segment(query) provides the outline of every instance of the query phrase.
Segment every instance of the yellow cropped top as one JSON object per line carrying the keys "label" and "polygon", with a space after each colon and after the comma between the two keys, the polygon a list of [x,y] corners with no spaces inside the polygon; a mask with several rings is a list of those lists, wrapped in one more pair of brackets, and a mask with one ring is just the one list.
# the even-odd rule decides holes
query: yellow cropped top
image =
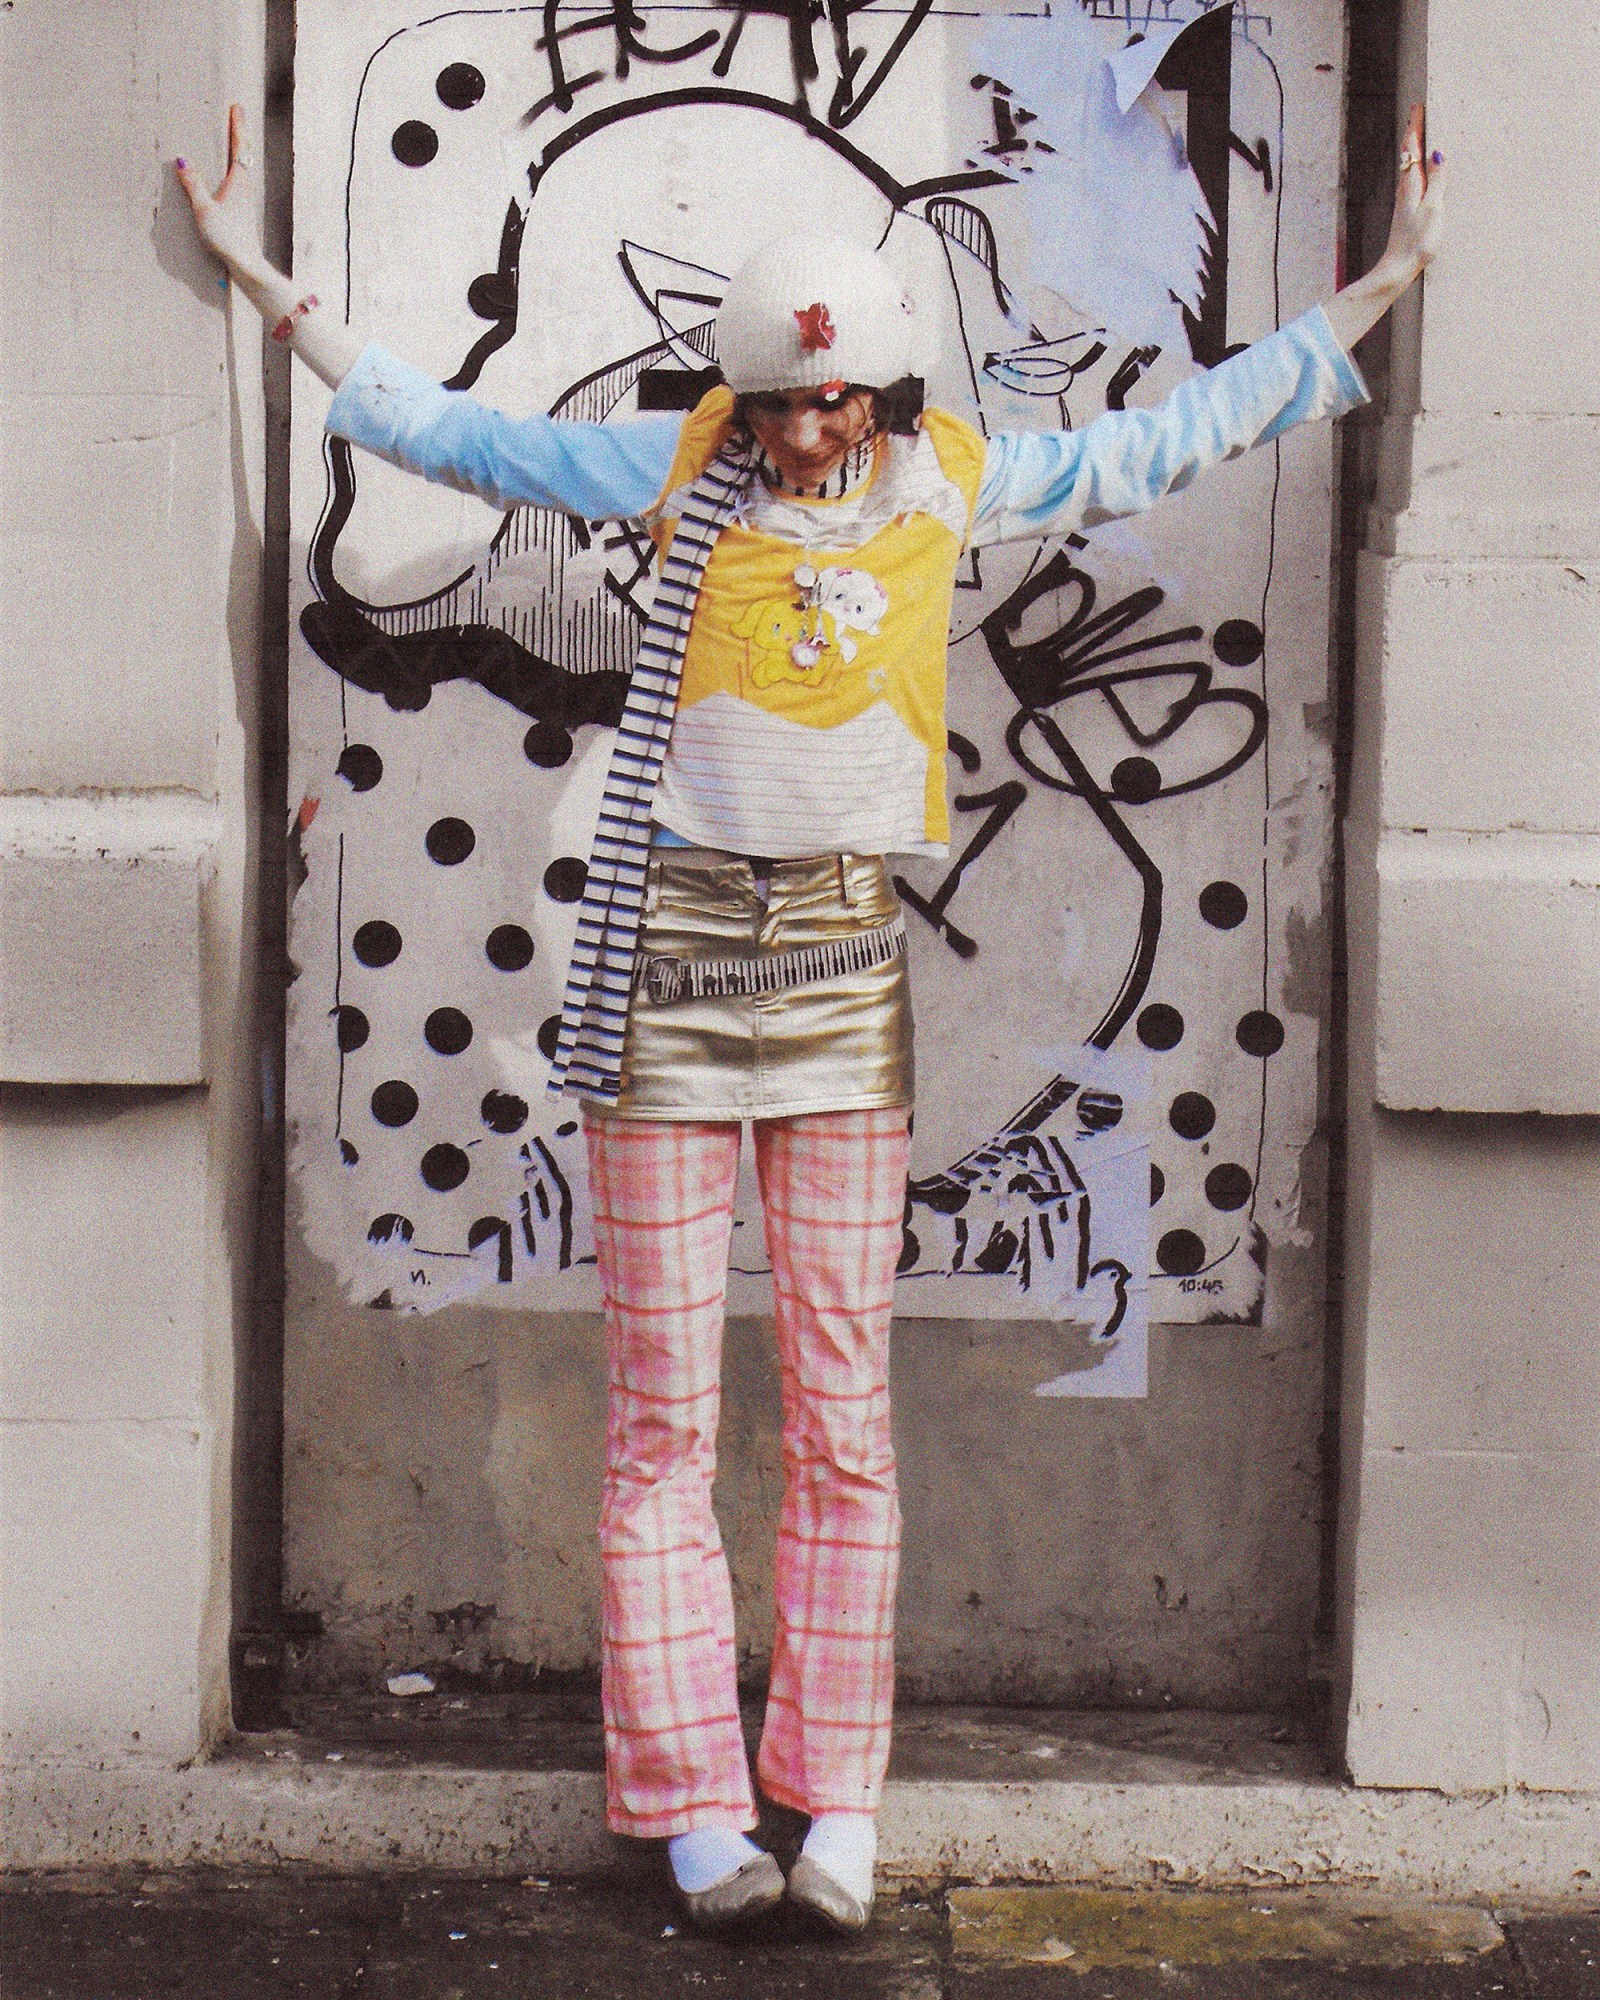
{"label": "yellow cropped top", "polygon": [[[759,479],[707,562],[688,639],[678,707],[655,804],[656,822],[694,843],[781,857],[830,852],[944,852],[949,830],[944,764],[947,637],[956,566],[970,525],[985,461],[985,440],[961,420],[934,409],[914,437],[881,436],[866,480],[841,498],[810,500],[770,492]],[[733,396],[719,387],[686,420],[661,498],[647,518],[662,553],[670,542],[684,493],[725,442],[733,424]]]}

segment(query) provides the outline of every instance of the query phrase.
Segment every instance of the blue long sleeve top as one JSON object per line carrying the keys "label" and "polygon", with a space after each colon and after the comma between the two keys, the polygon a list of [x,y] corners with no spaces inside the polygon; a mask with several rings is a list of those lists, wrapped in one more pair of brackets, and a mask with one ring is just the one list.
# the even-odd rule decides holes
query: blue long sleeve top
{"label": "blue long sleeve top", "polygon": [[[1156,408],[1109,411],[1080,429],[1000,433],[990,438],[969,538],[973,545],[1059,534],[1144,511],[1207,468],[1280,435],[1302,421],[1341,414],[1367,399],[1366,386],[1319,306],[1214,367],[1186,379]],[[545,506],[593,519],[639,516],[661,496],[684,419],[680,413],[645,414],[596,423],[504,415],[464,392],[448,390],[375,343],[365,349],[337,392],[326,421],[329,431],[427,478],[478,495],[498,507]]]}

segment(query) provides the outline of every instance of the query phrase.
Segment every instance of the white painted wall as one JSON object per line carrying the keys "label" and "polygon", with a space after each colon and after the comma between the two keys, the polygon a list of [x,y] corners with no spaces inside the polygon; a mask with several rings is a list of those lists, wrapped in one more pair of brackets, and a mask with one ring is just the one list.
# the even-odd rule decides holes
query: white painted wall
{"label": "white painted wall", "polygon": [[[1358,739],[1350,831],[1352,1217],[1343,1540],[1350,1678],[1348,1768],[1365,1785],[1600,1787],[1600,979],[1600,477],[1600,331],[1587,246],[1600,230],[1600,195],[1568,162],[1592,150],[1600,65],[1600,4],[1586,0],[1559,24],[1527,3],[1498,7],[1492,36],[1472,8],[1409,8],[1402,97],[1425,95],[1452,168],[1450,244],[1401,340],[1421,361],[1389,416],[1385,480],[1362,560]],[[1560,209],[1557,227],[1534,219],[1543,199]]]}
{"label": "white painted wall", "polygon": [[8,1758],[78,1762],[191,1756],[226,1726],[232,1372],[249,1234],[250,1132],[255,1069],[241,941],[248,933],[254,864],[247,798],[258,657],[260,373],[254,314],[234,319],[190,232],[167,161],[180,148],[214,147],[226,97],[260,100],[262,22],[255,4],[151,9],[120,0],[92,11],[21,7],[0,12],[5,158],[4,524],[5,672],[0,707],[0,1477],[4,1492],[3,1719]]}

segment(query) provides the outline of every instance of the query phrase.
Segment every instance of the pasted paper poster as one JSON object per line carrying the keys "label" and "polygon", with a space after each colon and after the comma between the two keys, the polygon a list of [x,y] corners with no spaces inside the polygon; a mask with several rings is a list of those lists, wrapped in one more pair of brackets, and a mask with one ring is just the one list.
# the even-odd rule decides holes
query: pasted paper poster
{"label": "pasted paper poster", "polygon": [[[986,432],[1083,425],[1108,410],[1140,408],[1328,291],[1335,195],[1294,163],[1337,157],[1339,14],[1336,5],[946,10],[920,5],[416,7],[301,0],[296,115],[297,264],[352,321],[422,368],[507,410],[596,420],[693,404],[714,359],[713,320],[728,273],[783,230],[825,224],[882,246],[916,301],[932,399]],[[1084,1328],[1082,1364],[1052,1392],[1142,1394],[1144,1323],[1255,1314],[1272,1243],[1299,1239],[1299,1158],[1315,1123],[1319,987],[1300,960],[1320,920],[1328,829],[1327,673],[1330,434],[1324,426],[1231,462],[1141,520],[967,554],[959,574],[950,658],[951,856],[894,863],[912,934],[919,1086],[899,1306],[908,1315],[1071,1320]],[[545,1071],[614,721],[650,590],[650,548],[639,525],[492,507],[323,438],[326,395],[301,374],[295,412],[294,794],[305,874],[295,905],[290,1095],[299,1211],[309,1244],[354,1299],[425,1310],[459,1298],[552,1309],[597,1303],[577,1112],[544,1096]],[[761,1302],[760,1221],[746,1198],[734,1242],[733,1305]]]}

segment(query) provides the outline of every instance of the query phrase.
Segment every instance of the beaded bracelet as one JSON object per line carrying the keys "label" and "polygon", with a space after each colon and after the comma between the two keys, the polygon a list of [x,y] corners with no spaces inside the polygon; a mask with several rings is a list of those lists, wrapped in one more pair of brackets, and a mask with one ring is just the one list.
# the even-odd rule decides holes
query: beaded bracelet
{"label": "beaded bracelet", "polygon": [[321,303],[315,294],[308,294],[294,305],[271,329],[271,338],[282,343],[290,338],[297,322]]}

